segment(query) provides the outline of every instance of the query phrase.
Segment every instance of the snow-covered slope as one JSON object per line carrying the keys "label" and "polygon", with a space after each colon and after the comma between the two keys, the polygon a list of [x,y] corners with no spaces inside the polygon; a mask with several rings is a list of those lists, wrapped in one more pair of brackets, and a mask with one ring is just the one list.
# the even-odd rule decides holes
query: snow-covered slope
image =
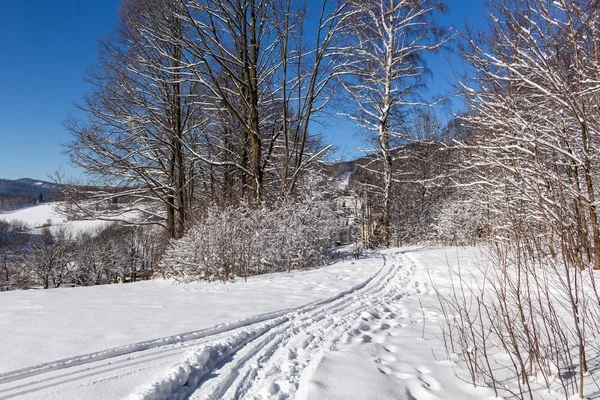
{"label": "snow-covered slope", "polygon": [[76,233],[104,226],[109,222],[99,220],[79,221],[70,221],[64,216],[58,213],[55,208],[57,203],[45,203],[9,212],[0,213],[0,220],[4,220],[9,222],[14,221],[21,221],[27,224],[30,229],[38,228],[48,224],[55,229],[58,227],[66,227]]}
{"label": "snow-covered slope", "polygon": [[[356,261],[346,260],[327,267],[309,271],[268,275],[230,284],[208,283],[177,285],[170,281],[156,281],[98,287],[0,293],[0,398],[117,399],[127,397],[134,399],[235,399],[239,398],[262,399],[414,399],[454,398],[477,399],[492,397],[490,391],[472,388],[455,377],[454,364],[447,362],[439,339],[439,315],[428,275],[445,284],[444,272],[448,253],[456,253],[456,249],[413,249],[409,251],[391,251]],[[468,261],[476,251],[461,250],[460,256]]]}
{"label": "snow-covered slope", "polygon": [[[370,278],[349,290],[327,299],[273,317],[260,323],[191,349],[185,359],[157,376],[153,381],[137,389],[129,399],[301,399],[493,399],[492,390],[472,388],[455,377],[454,363],[444,361],[445,351],[437,336],[439,329],[437,322],[441,316],[436,312],[435,295],[430,285],[426,267],[419,260],[419,250],[389,251],[382,255],[382,267]],[[446,250],[425,250],[425,261],[435,255],[439,261]],[[424,322],[429,325],[424,335]]]}
{"label": "snow-covered slope", "polygon": [[184,358],[186,350],[206,341],[204,329],[249,318],[251,320],[208,332],[212,341],[215,332],[253,323],[262,318],[252,318],[257,315],[277,311],[280,316],[283,310],[333,296],[362,282],[377,271],[381,265],[381,257],[373,257],[354,265],[350,260],[314,270],[263,276],[231,284],[205,283],[178,285],[171,281],[149,281],[129,284],[33,291],[0,292],[0,398],[5,394],[19,398],[104,399],[118,399],[132,392],[136,386],[142,384],[171,365],[175,365]]}

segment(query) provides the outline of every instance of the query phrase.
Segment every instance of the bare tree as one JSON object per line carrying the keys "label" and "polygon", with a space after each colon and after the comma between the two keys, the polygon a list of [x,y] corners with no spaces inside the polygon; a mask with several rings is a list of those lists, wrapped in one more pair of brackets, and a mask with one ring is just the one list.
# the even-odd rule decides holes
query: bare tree
{"label": "bare tree", "polygon": [[64,228],[59,228],[53,233],[49,227],[45,227],[42,231],[40,239],[29,243],[28,255],[25,256],[25,265],[34,282],[46,289],[52,287],[57,288],[68,279],[73,265],[73,253],[74,243],[72,233]]}
{"label": "bare tree", "polygon": [[387,248],[390,243],[390,214],[393,177],[393,155],[394,139],[403,139],[402,128],[406,128],[407,116],[412,107],[423,104],[417,95],[424,82],[424,78],[427,73],[423,58],[426,53],[439,50],[448,39],[434,21],[435,13],[445,11],[446,7],[438,1],[384,0],[371,1],[351,0],[348,8],[354,11],[352,22],[347,25],[346,46],[340,71],[342,84],[348,96],[356,106],[356,111],[346,114],[367,131],[376,135],[376,143],[383,159],[382,168],[383,181],[382,196],[381,234],[380,245]]}
{"label": "bare tree", "polygon": [[22,258],[22,254],[26,248],[26,240],[21,229],[18,224],[0,221],[0,291],[4,291],[27,288],[30,283],[26,272],[23,267]]}
{"label": "bare tree", "polygon": [[[517,276],[513,288],[507,290],[499,288],[500,308],[487,311],[506,320],[505,324],[516,327],[508,303],[516,304],[521,330],[511,332],[512,337],[506,339],[507,347],[519,347],[516,337],[528,344],[514,360],[513,371],[523,377],[523,385],[529,385],[525,378],[533,369],[531,364],[539,355],[527,353],[536,348],[535,329],[536,320],[530,321],[531,300],[528,290],[543,293],[541,270],[560,282],[562,316],[558,323],[553,310],[547,328],[552,332],[548,340],[565,352],[561,338],[568,337],[575,347],[573,358],[568,348],[569,361],[558,354],[556,363],[571,371],[573,387],[565,389],[565,393],[578,393],[583,399],[586,374],[591,370],[588,355],[597,353],[592,332],[596,331],[598,298],[593,270],[600,268],[600,233],[598,224],[597,201],[600,114],[596,106],[600,93],[600,46],[598,2],[571,0],[514,2],[499,0],[489,2],[490,17],[488,34],[469,35],[463,43],[463,54],[473,73],[472,78],[463,82],[464,95],[470,110],[464,119],[474,133],[464,147],[468,150],[463,166],[472,174],[469,185],[477,188],[478,196],[473,199],[480,212],[487,214],[498,264],[515,266]],[[568,320],[568,333],[559,327]],[[510,282],[504,271],[503,282]],[[583,292],[583,285],[592,285]]]}
{"label": "bare tree", "polygon": [[[173,3],[163,0],[128,0],[121,3],[119,28],[112,39],[101,42],[100,65],[88,75],[94,90],[81,107],[88,119],[86,123],[71,117],[65,124],[74,137],[69,149],[73,163],[85,169],[95,181],[118,190],[102,190],[89,193],[85,202],[77,202],[69,211],[79,217],[118,219],[119,211],[107,206],[124,198],[128,199],[130,209],[135,207],[144,217],[144,223],[162,223],[173,238],[181,236],[189,213],[193,180],[189,173],[193,167],[186,153],[185,143],[192,147],[199,120],[197,107],[189,101],[191,88],[184,78],[183,50],[178,40],[183,34],[183,24],[174,11]],[[147,204],[148,200],[157,201],[164,207],[162,212]]]}
{"label": "bare tree", "polygon": [[[526,7],[500,1],[490,4],[497,18],[491,21],[492,32],[481,41],[473,40],[466,45],[465,56],[477,73],[470,83],[465,83],[465,96],[473,111],[467,121],[479,132],[478,151],[473,153],[472,170],[480,172],[477,179],[490,188],[503,188],[505,193],[511,193],[511,202],[496,197],[495,207],[512,207],[508,214],[519,213],[560,237],[564,234],[572,236],[563,240],[578,249],[578,266],[583,268],[591,262],[595,268],[600,268],[600,234],[595,203],[598,171],[597,157],[599,117],[595,104],[600,90],[597,66],[598,58],[597,10],[588,2],[562,1],[549,4],[539,1],[530,2]],[[562,229],[567,220],[573,229]]]}
{"label": "bare tree", "polygon": [[[220,160],[213,155],[195,154],[199,159],[208,164],[219,167],[233,167],[242,174],[242,186],[250,180],[252,203],[257,204],[264,199],[265,185],[271,182],[279,186],[281,197],[285,198],[294,191],[302,171],[309,165],[324,154],[327,148],[318,148],[309,128],[310,121],[326,107],[332,92],[329,88],[334,72],[335,37],[345,16],[343,3],[333,0],[311,2],[300,0],[278,2],[267,0],[249,0],[234,2],[211,0],[180,0],[178,4],[180,13],[190,27],[184,41],[193,83],[202,95],[196,99],[219,123],[218,129],[231,133],[239,138],[220,143],[221,153],[232,153],[226,160]],[[240,143],[237,149],[231,149],[227,144]],[[318,17],[309,17],[310,11],[316,11]],[[309,29],[315,30],[313,35],[304,34]]]}
{"label": "bare tree", "polygon": [[[69,149],[73,162],[88,172],[100,188],[83,194],[75,187],[66,211],[75,218],[97,218],[132,223],[124,214],[136,209],[144,218],[134,224],[160,224],[167,229],[171,237],[181,237],[193,214],[201,214],[208,204],[249,203],[257,207],[262,201],[275,202],[293,196],[306,177],[308,168],[325,155],[329,147],[321,144],[319,136],[311,131],[314,118],[325,110],[334,91],[332,83],[335,74],[336,36],[348,15],[343,2],[336,0],[291,0],[284,2],[249,0],[231,2],[212,0],[126,0],[121,5],[119,29],[114,36],[102,42],[99,67],[92,71],[89,79],[95,89],[81,107],[87,120],[68,119],[67,126],[74,137]],[[305,34],[310,28],[316,34]]]}

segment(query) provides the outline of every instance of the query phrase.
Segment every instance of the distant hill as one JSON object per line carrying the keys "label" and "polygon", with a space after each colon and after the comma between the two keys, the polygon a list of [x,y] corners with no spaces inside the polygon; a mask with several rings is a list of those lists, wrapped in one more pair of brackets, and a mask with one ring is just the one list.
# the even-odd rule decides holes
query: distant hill
{"label": "distant hill", "polygon": [[0,196],[15,195],[25,195],[37,197],[41,194],[45,195],[55,193],[61,191],[61,185],[56,184],[49,182],[27,178],[23,178],[15,180],[0,179]]}

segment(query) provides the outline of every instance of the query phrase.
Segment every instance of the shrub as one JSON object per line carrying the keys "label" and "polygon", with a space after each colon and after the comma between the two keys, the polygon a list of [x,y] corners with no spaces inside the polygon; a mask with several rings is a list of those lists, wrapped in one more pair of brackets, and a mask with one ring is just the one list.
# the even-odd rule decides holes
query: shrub
{"label": "shrub", "polygon": [[210,208],[203,219],[194,225],[183,238],[171,242],[161,263],[161,267],[176,278],[186,281],[199,279],[212,280],[228,280],[238,276],[256,275],[268,272],[287,271],[302,269],[321,264],[326,260],[326,252],[331,243],[332,233],[336,227],[334,214],[324,203],[302,204],[294,203],[271,209],[265,207],[254,209],[246,206],[221,209],[216,207]]}

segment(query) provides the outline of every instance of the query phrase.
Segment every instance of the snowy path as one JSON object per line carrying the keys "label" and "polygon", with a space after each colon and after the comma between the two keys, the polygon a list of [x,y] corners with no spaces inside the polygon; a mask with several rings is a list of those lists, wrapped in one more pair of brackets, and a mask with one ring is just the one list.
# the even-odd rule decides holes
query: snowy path
{"label": "snowy path", "polygon": [[302,395],[302,384],[323,355],[336,348],[337,343],[360,321],[372,321],[372,311],[380,307],[385,312],[375,326],[367,325],[354,329],[355,333],[375,329],[383,330],[390,327],[387,322],[396,317],[385,305],[403,296],[406,286],[413,274],[415,264],[400,262],[402,255],[398,253],[390,256],[391,260],[386,260],[379,272],[363,284],[330,299],[305,306],[263,323],[253,329],[204,346],[195,353],[190,355],[187,360],[159,378],[149,387],[140,389],[133,398],[147,399],[162,398],[185,399],[293,398]]}
{"label": "snowy path", "polygon": [[[438,314],[436,294],[431,285],[432,279],[441,291],[447,290],[448,282],[446,268],[449,261],[467,265],[474,257],[476,251],[439,248],[391,250],[354,263],[342,263],[337,267],[298,274],[294,276],[283,274],[228,286],[213,286],[228,289],[217,293],[203,293],[196,301],[212,301],[211,313],[241,308],[241,315],[251,315],[247,302],[258,302],[270,293],[268,312],[192,332],[168,336],[81,355],[63,350],[63,354],[71,356],[56,361],[39,363],[32,368],[17,360],[11,361],[16,368],[0,373],[0,399],[110,399],[127,398],[131,400],[186,399],[334,399],[423,400],[456,398],[467,399],[484,399],[493,397],[488,389],[474,389],[456,377],[457,364],[446,360],[438,323],[443,317]],[[171,286],[140,285],[131,287],[145,294],[150,289],[173,295]],[[303,285],[308,279],[314,287],[322,285],[317,292],[308,291]],[[352,283],[342,286],[342,278],[353,276]],[[196,327],[204,327],[200,320],[192,320]],[[30,353],[36,353],[36,345],[32,343]],[[36,294],[23,293],[16,299]],[[323,292],[319,300],[310,297]],[[14,301],[9,309],[21,303]]]}
{"label": "snowy path", "polygon": [[[256,332],[263,332],[266,327],[273,327],[288,319],[291,314],[304,312],[311,309],[321,309],[325,306],[360,290],[372,280],[372,276],[364,282],[324,300],[318,300],[306,305],[263,314],[231,323],[222,324],[206,329],[118,347],[111,349],[75,356],[0,373],[0,400],[17,398],[22,399],[65,398],[118,398],[122,397],[153,376],[158,376],[171,366],[179,364],[187,353],[195,354],[207,348],[214,348],[220,343],[231,343],[232,338],[248,338]],[[323,280],[312,285],[322,286],[321,291],[332,290],[338,271],[328,276],[325,271],[314,271]],[[362,261],[367,271],[382,262],[380,257]],[[265,283],[278,280],[292,282],[286,274],[267,279]],[[305,288],[297,287],[305,298],[309,298]],[[341,268],[356,267],[349,262],[341,264]],[[310,272],[299,276],[309,277],[315,274]],[[17,360],[10,360],[15,366],[21,363]],[[333,282],[324,286],[321,284],[329,280]],[[35,353],[33,342],[31,353]],[[30,294],[23,292],[21,296]],[[233,295],[227,292],[227,297]]]}
{"label": "snowy path", "polygon": [[195,346],[262,322],[274,319],[286,314],[289,310],[265,314],[227,324],[222,324],[211,328],[129,345],[97,352],[72,357],[0,374],[0,400],[30,396],[34,398],[52,398],[62,397],[70,391],[76,399],[88,390],[91,395],[84,398],[102,398],[98,394],[99,388],[94,386],[109,381],[119,380],[126,393],[131,388],[130,383],[136,381],[136,375],[146,374],[152,370],[158,372],[181,359],[182,353]]}

